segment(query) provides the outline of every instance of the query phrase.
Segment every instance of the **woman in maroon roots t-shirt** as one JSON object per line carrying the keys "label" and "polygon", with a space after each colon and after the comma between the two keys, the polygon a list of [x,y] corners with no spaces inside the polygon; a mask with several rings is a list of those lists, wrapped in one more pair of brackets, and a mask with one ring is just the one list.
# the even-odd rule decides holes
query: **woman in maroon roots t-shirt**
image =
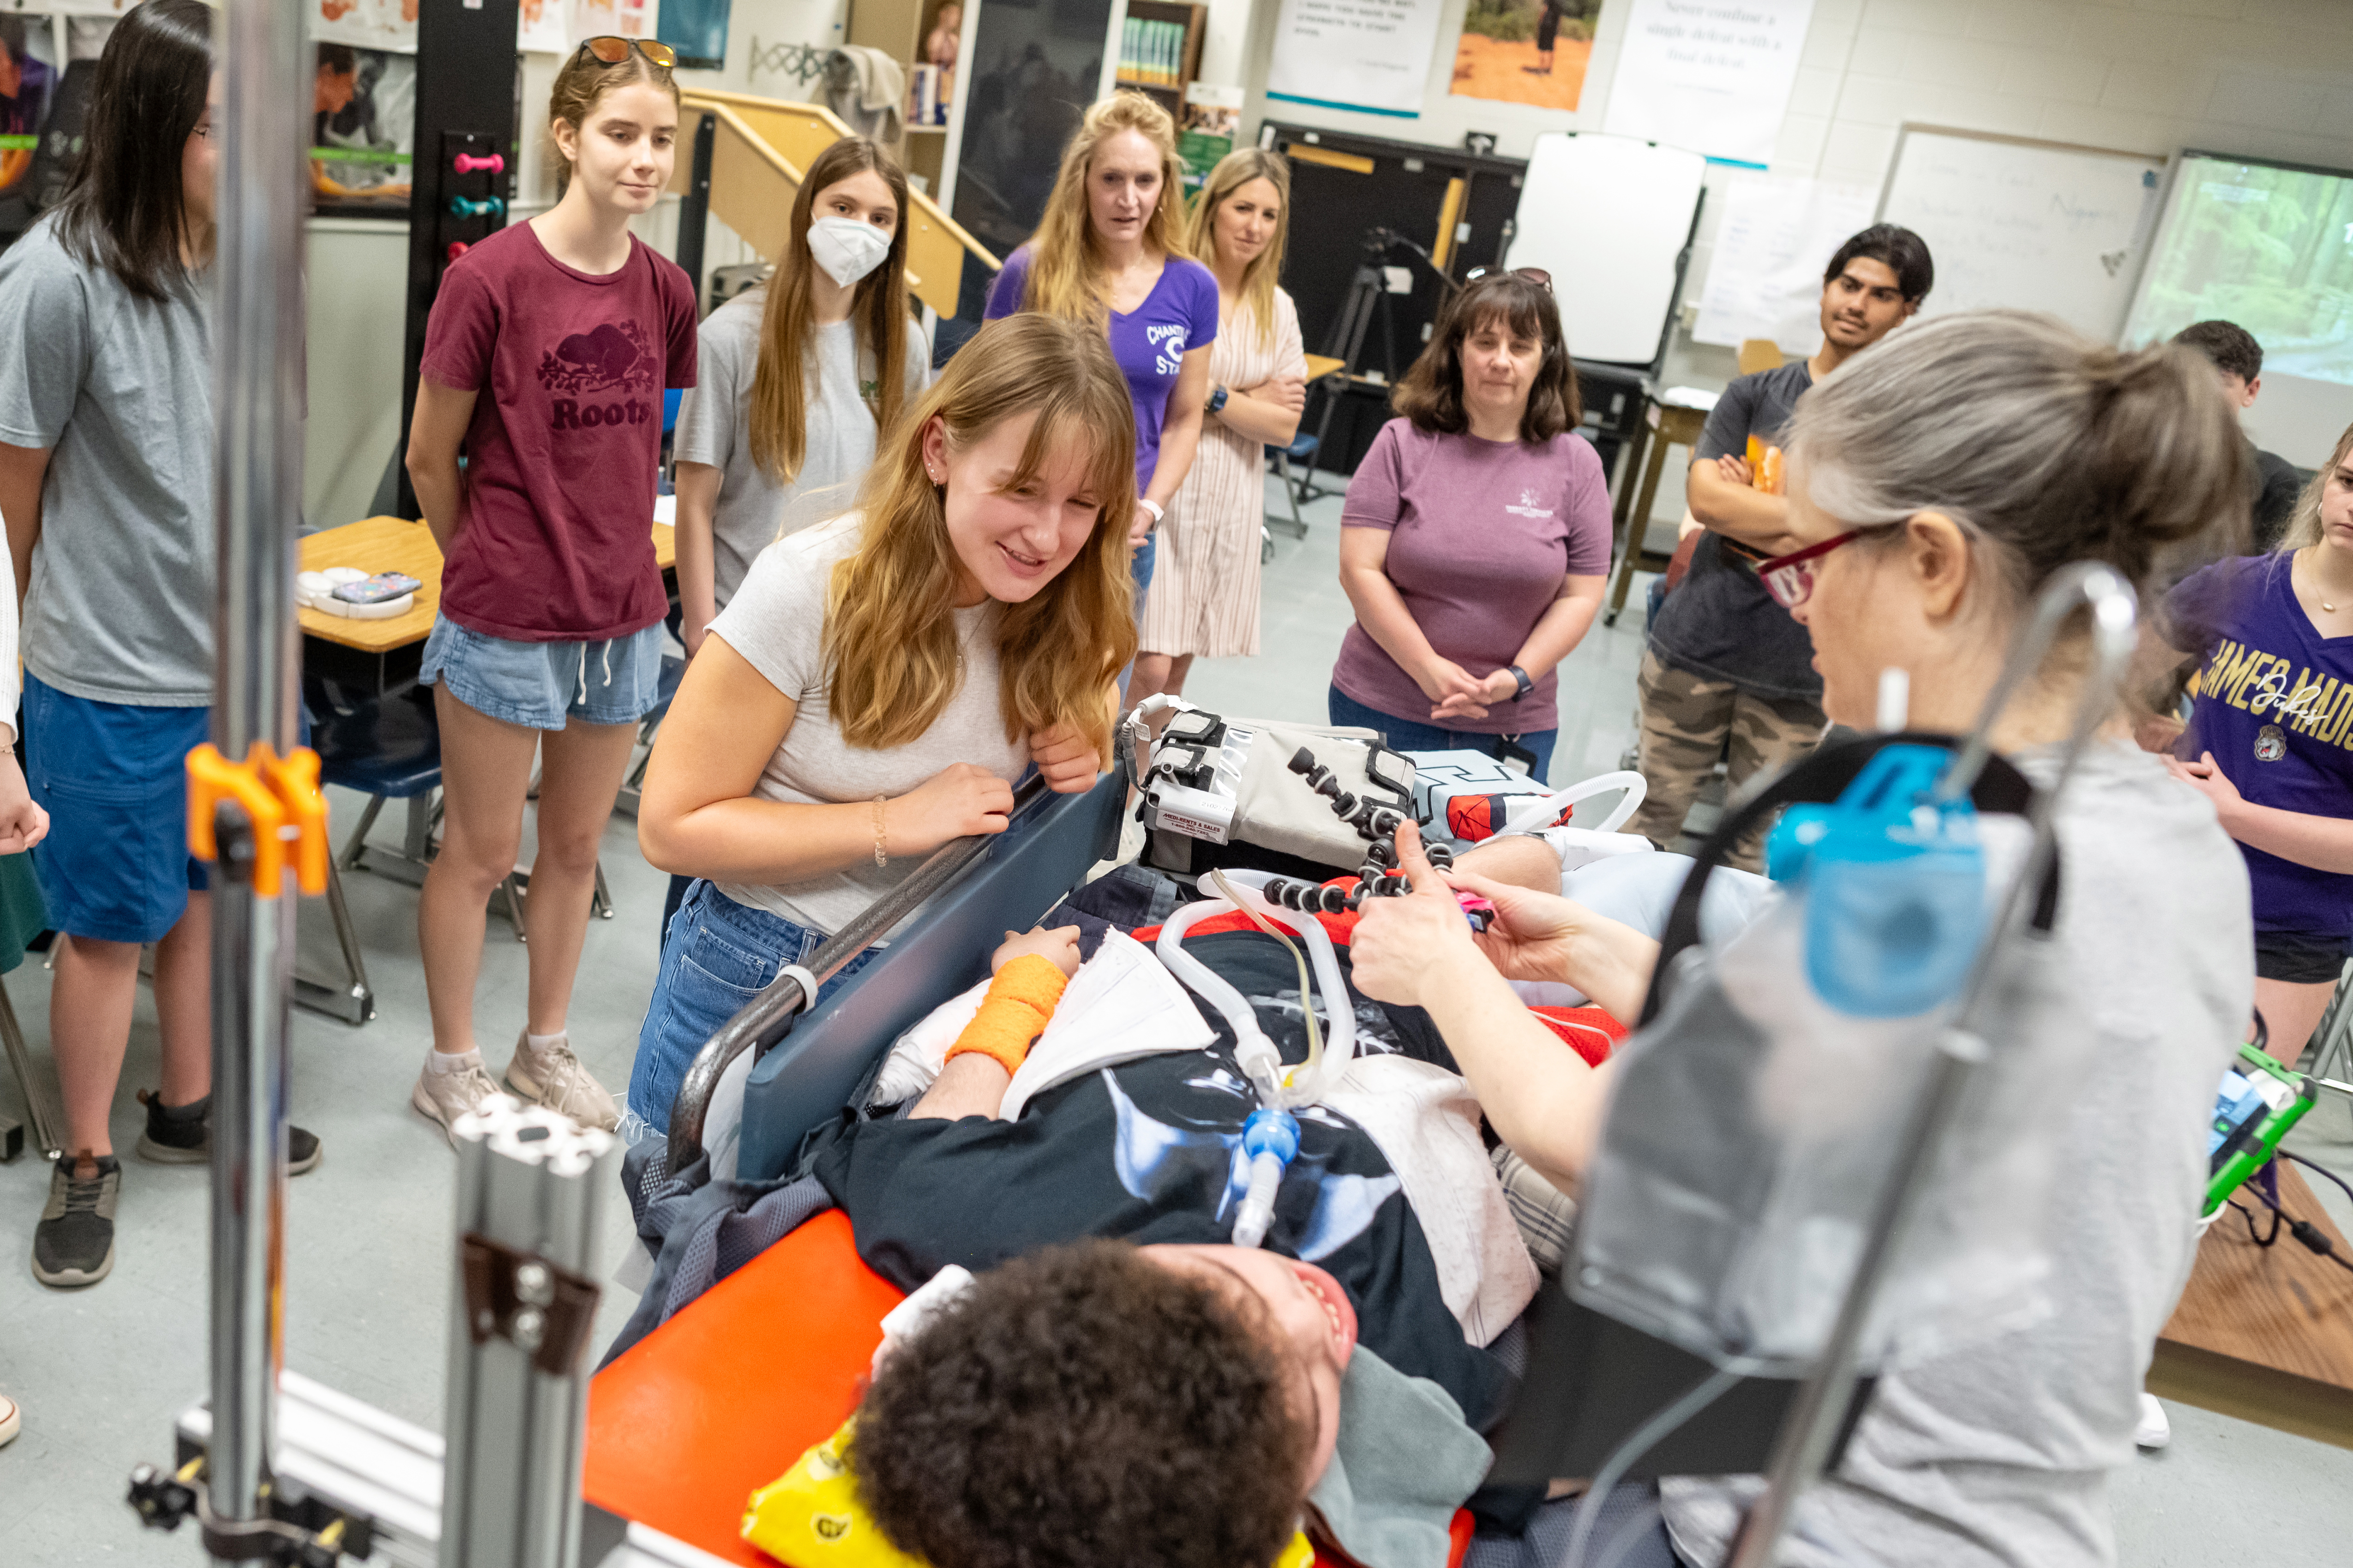
{"label": "woman in maroon roots t-shirt", "polygon": [[586,41],[557,78],[550,107],[553,139],[568,166],[568,185],[554,209],[485,239],[448,269],[431,313],[406,462],[422,509],[446,556],[439,616],[426,647],[421,680],[436,686],[446,812],[444,843],[420,894],[419,933],[435,1038],[411,1104],[445,1127],[497,1089],[475,1044],[473,1005],[489,896],[514,870],[534,756],[543,763],[528,905],[529,1005],[505,1084],[586,1124],[612,1128],[616,1104],[574,1054],[565,1031],[568,1003],[588,920],[599,844],[641,720],[656,702],[667,599],[650,539],[664,390],[694,383],[697,337],[692,288],[682,271],[630,237],[628,218],[649,209],[670,179],[679,110],[667,46],[607,37]]}

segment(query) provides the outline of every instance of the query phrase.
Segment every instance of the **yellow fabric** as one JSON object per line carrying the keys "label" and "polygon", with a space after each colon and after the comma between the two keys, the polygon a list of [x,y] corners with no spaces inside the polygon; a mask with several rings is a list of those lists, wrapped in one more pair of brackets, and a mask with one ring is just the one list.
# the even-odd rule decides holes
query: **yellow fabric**
{"label": "yellow fabric", "polygon": [[1316,1554],[1308,1536],[1303,1532],[1295,1533],[1289,1545],[1274,1563],[1271,1568],[1314,1568]]}
{"label": "yellow fabric", "polygon": [[794,1568],[924,1568],[924,1563],[893,1547],[866,1514],[856,1498],[855,1479],[846,1458],[854,1421],[846,1421],[830,1437],[808,1449],[784,1477],[750,1495],[739,1532],[745,1542]]}
{"label": "yellow fabric", "polygon": [[1023,954],[1006,963],[995,975],[979,1011],[947,1050],[946,1060],[972,1051],[991,1056],[1010,1074],[1018,1070],[1035,1039],[1043,1032],[1068,984],[1068,978],[1053,962],[1038,954]]}

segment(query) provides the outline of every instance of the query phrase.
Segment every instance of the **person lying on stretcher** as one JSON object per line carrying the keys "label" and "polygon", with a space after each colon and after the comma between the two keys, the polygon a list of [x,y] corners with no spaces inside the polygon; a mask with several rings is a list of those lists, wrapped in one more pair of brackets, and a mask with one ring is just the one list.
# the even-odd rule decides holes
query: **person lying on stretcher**
{"label": "person lying on stretcher", "polygon": [[[1324,1526],[1373,1568],[1433,1568],[1446,1560],[1446,1521],[1483,1477],[1490,1457],[1477,1433],[1500,1416],[1511,1376],[1484,1346],[1515,1319],[1538,1284],[1458,1076],[1424,1014],[1351,996],[1356,1058],[1322,1104],[1299,1110],[1301,1134],[1262,1248],[1228,1245],[1247,1162],[1238,1154],[1244,1120],[1257,1105],[1221,1016],[1197,1004],[1141,944],[1113,931],[1080,970],[1074,928],[1008,938],[974,1026],[952,1005],[939,1016],[962,1033],[907,1115],[851,1121],[819,1142],[814,1173],[851,1221],[860,1256],[894,1284],[913,1290],[950,1263],[980,1272],[978,1283],[884,1359],[858,1416],[851,1459],[866,1510],[900,1547],[933,1563],[1138,1562],[1223,1568],[1275,1562],[1313,1492]],[[1238,989],[1288,1062],[1307,1054],[1297,964],[1273,937],[1240,930],[1187,938],[1186,951]],[[882,1081],[904,1083],[904,1041]]]}

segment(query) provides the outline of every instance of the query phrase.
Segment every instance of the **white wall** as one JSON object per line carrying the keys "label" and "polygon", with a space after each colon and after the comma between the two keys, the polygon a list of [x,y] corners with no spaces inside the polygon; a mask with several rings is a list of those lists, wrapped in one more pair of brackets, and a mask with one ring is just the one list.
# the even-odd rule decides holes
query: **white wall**
{"label": "white wall", "polygon": [[[2158,153],[2193,148],[2353,169],[2353,0],[1817,0],[1799,69],[1771,163],[1773,172],[1879,185],[1885,175],[1899,126],[1906,121]],[[1280,0],[1252,0],[1248,132],[1262,119],[1455,147],[1470,129],[1495,132],[1504,156],[1525,156],[1535,134],[1553,130],[1599,130],[1629,8],[1624,0],[1604,4],[1579,110],[1568,113],[1450,96],[1452,55],[1464,0],[1449,0],[1419,119],[1402,120],[1264,100],[1263,90]],[[1736,372],[1732,351],[1694,343],[1678,329],[1664,366],[1667,382],[1718,388]],[[1703,220],[1684,297],[1694,302],[1707,275],[1719,203],[1712,200]],[[1656,513],[1672,521],[1683,508],[1679,483],[1662,485]],[[1709,183],[1716,188],[1737,172],[1716,167]],[[2259,403],[2249,426],[2261,438],[2263,409]]]}

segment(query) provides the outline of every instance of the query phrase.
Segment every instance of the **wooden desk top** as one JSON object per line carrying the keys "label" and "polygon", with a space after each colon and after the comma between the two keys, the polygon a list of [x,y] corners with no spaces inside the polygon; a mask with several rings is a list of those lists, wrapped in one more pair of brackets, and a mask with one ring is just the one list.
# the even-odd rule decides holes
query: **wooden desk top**
{"label": "wooden desk top", "polygon": [[[431,630],[437,612],[442,566],[441,554],[427,524],[384,515],[304,536],[300,544],[299,569],[308,572],[347,566],[372,573],[400,572],[421,582],[413,608],[396,617],[369,620],[347,618],[305,607],[297,612],[304,634],[368,653],[382,653],[423,641]],[[658,564],[667,572],[675,563],[674,531],[669,524],[654,523],[651,530]]]}
{"label": "wooden desk top", "polygon": [[1307,379],[1311,383],[1339,371],[1343,368],[1345,362],[1338,358],[1324,355],[1308,354],[1304,356],[1307,368]]}
{"label": "wooden desk top", "polygon": [[[2227,1214],[2205,1236],[2178,1308],[2160,1337],[2147,1384],[2152,1393],[2343,1447],[2353,1447],[2353,1273],[2307,1251],[2283,1229],[2274,1247],[2257,1247],[2238,1215]],[[2312,1222],[2347,1256],[2348,1247],[2295,1167],[2281,1163],[2279,1199],[2287,1212]]]}

